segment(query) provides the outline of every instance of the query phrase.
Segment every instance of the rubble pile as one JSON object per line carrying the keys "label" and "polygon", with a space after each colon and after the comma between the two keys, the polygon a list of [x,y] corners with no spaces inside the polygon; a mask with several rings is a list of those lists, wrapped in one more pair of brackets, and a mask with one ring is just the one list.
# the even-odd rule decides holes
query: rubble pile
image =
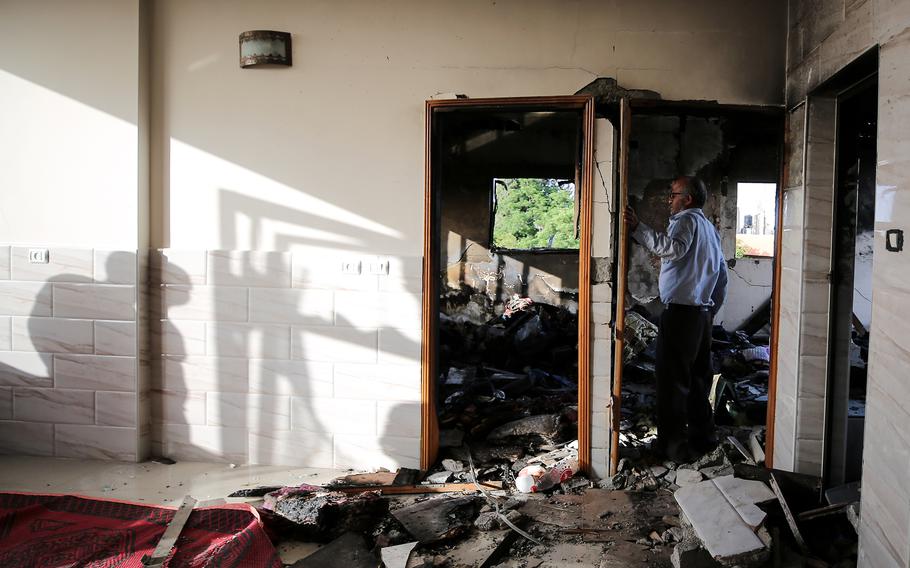
{"label": "rubble pile", "polygon": [[[727,332],[720,325],[713,328],[712,356],[715,373],[709,400],[713,407],[716,425],[731,427],[723,431],[747,438],[753,426],[765,424],[767,412],[770,353],[763,327],[749,336],[746,331]],[[620,444],[629,455],[636,455],[635,450],[647,448],[656,438],[656,408],[657,400],[655,370],[657,325],[642,306],[636,306],[626,314],[622,392],[622,418],[620,424]]]}
{"label": "rubble pile", "polygon": [[430,473],[429,479],[437,483],[474,481],[466,466],[469,452],[477,467],[478,481],[499,480],[510,484],[518,472],[528,465],[526,458],[564,447],[577,439],[577,314],[567,308],[538,303],[516,296],[506,303],[495,303],[486,295],[459,289],[441,296],[439,364],[437,391],[441,461]]}

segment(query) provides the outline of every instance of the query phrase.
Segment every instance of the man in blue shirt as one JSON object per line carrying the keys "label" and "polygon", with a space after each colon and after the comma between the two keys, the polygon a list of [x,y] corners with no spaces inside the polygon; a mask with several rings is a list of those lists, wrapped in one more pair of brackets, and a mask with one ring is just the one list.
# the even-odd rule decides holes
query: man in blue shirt
{"label": "man in blue shirt", "polygon": [[705,453],[717,445],[713,416],[708,400],[713,377],[711,350],[713,318],[724,302],[727,284],[727,273],[718,232],[701,210],[708,196],[704,183],[696,177],[682,176],[671,182],[669,195],[670,223],[666,233],[660,233],[640,222],[631,207],[626,207],[624,218],[634,240],[662,259],[659,283],[660,298],[665,307],[660,319],[656,353],[656,367],[658,394],[658,451],[676,461],[688,462],[694,453]]}

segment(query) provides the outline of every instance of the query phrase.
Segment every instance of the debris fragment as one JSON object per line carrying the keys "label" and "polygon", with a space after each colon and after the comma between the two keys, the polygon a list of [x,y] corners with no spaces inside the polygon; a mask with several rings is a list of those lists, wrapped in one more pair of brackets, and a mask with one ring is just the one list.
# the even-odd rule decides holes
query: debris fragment
{"label": "debris fragment", "polygon": [[312,554],[294,563],[291,568],[376,568],[378,562],[367,547],[362,535],[352,532],[346,532]]}
{"label": "debris fragment", "polygon": [[475,510],[478,504],[476,498],[470,496],[458,497],[445,497],[433,498],[415,504],[395,510],[392,514],[405,528],[416,539],[421,543],[431,543],[452,538],[466,532],[473,524]]}
{"label": "debris fragment", "polygon": [[406,568],[412,552],[418,542],[414,541],[409,543],[382,548],[380,552],[382,562],[386,568]]}

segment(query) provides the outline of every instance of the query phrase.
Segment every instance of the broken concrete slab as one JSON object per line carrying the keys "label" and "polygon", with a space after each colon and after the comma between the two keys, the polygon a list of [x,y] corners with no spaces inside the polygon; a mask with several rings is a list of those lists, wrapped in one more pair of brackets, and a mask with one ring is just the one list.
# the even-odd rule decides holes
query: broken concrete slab
{"label": "broken concrete slab", "polygon": [[770,558],[770,550],[755,533],[752,527],[745,523],[737,510],[712,479],[681,488],[675,493],[674,497],[704,546],[713,558],[725,566],[756,566]]}
{"label": "broken concrete slab", "polygon": [[378,561],[367,547],[362,535],[352,532],[347,532],[321,548],[312,554],[294,563],[291,568],[376,568]]}
{"label": "broken concrete slab", "polygon": [[409,559],[413,550],[419,542],[415,541],[409,543],[393,546],[389,546],[381,549],[380,553],[382,562],[386,568],[406,568]]}
{"label": "broken concrete slab", "polygon": [[433,498],[393,511],[392,515],[401,523],[408,532],[422,544],[435,542],[451,538],[462,534],[472,527],[477,503],[477,499],[473,496],[455,497],[446,496],[439,498]]}
{"label": "broken concrete slab", "polygon": [[447,471],[457,473],[464,471],[464,464],[460,461],[449,459],[443,459],[441,464],[443,468]]}
{"label": "broken concrete slab", "polygon": [[369,486],[392,485],[397,477],[397,473],[386,471],[371,472],[352,474],[336,478],[326,484],[326,488],[348,487]]}
{"label": "broken concrete slab", "polygon": [[454,566],[468,568],[488,568],[498,564],[508,552],[513,543],[519,538],[519,534],[509,529],[472,533],[469,537],[459,541],[446,551],[445,558],[446,566]]}
{"label": "broken concrete slab", "polygon": [[730,476],[719,477],[712,480],[730,504],[736,509],[743,521],[754,530],[758,529],[764,521],[767,515],[763,510],[759,508],[756,504],[776,499],[774,493],[763,483],[759,481],[741,479]]}
{"label": "broken concrete slab", "polygon": [[429,475],[426,479],[429,483],[438,484],[447,483],[452,479],[453,475],[452,471],[445,470]]}
{"label": "broken concrete slab", "polygon": [[703,474],[697,470],[691,469],[681,469],[676,470],[676,473],[674,482],[681,487],[697,484],[703,480]]}

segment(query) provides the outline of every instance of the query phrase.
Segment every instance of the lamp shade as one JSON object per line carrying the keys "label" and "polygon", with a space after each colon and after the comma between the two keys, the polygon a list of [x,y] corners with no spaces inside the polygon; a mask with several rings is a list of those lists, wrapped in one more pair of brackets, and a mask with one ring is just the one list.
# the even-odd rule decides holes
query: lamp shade
{"label": "lamp shade", "polygon": [[239,37],[240,61],[240,67],[245,68],[260,65],[283,65],[288,66],[292,65],[291,54],[291,33],[266,30],[254,30],[241,33]]}

